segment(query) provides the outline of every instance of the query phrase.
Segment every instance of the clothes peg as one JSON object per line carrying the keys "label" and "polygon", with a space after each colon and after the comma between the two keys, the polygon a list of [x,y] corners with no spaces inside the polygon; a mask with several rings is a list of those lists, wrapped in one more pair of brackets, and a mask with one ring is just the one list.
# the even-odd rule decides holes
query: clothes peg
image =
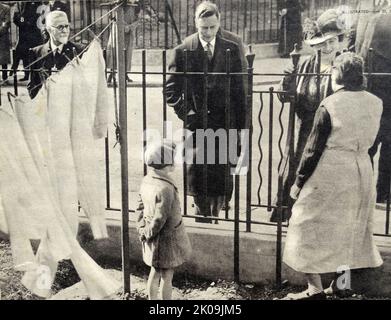
{"label": "clothes peg", "polygon": [[77,64],[79,65],[80,63],[80,59],[77,53],[75,48],[73,48],[73,54]]}
{"label": "clothes peg", "polygon": [[73,61],[64,53],[61,54],[69,61],[67,62],[69,62]]}
{"label": "clothes peg", "polygon": [[114,148],[116,147],[119,142],[119,144],[121,143],[120,134],[120,128],[118,124],[114,123],[115,131],[116,138],[116,142],[113,147]]}
{"label": "clothes peg", "polygon": [[12,111],[15,111],[11,98],[11,97],[15,99],[16,97],[15,95],[10,92],[7,92],[7,97],[11,107]]}

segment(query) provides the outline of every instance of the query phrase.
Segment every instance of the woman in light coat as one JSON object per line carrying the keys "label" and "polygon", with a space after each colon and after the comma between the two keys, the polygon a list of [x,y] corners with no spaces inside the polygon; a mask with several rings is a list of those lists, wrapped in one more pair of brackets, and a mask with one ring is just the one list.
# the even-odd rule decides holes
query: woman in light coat
{"label": "woman in light coat", "polygon": [[161,295],[163,300],[170,300],[172,293],[172,281],[174,269],[188,260],[191,252],[191,246],[182,219],[180,203],[178,191],[175,183],[170,175],[174,168],[173,163],[174,149],[172,144],[165,143],[150,146],[145,153],[145,160],[149,167],[149,171],[143,180],[140,189],[140,194],[143,207],[143,211],[139,218],[138,227],[140,238],[142,242],[143,258],[144,262],[151,268],[147,286],[148,295],[150,300],[156,300],[158,295],[159,279],[161,283]]}
{"label": "woman in light coat", "polygon": [[323,100],[316,114],[313,127],[308,140],[300,163],[295,182],[291,190],[291,197],[297,200],[293,207],[285,245],[284,262],[295,270],[306,274],[309,288],[302,293],[288,295],[287,299],[306,299],[324,296],[320,274],[338,272],[342,269],[374,268],[382,265],[382,260],[373,239],[372,221],[375,203],[375,194],[374,177],[368,150],[374,142],[379,127],[382,110],[382,103],[380,99],[363,90],[363,59],[354,53],[345,53],[336,58],[332,72],[332,86],[335,93]]}

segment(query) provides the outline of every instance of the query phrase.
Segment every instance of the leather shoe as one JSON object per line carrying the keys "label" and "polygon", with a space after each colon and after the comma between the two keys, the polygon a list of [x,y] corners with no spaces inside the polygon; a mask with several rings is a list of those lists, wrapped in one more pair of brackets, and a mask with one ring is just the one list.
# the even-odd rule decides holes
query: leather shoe
{"label": "leather shoe", "polygon": [[310,294],[306,289],[305,291],[298,293],[290,293],[285,297],[280,300],[324,300],[327,298],[325,292],[323,291],[320,292],[315,294]]}
{"label": "leather shoe", "polygon": [[204,218],[200,217],[196,217],[195,220],[195,222],[204,223],[212,223],[212,219]]}

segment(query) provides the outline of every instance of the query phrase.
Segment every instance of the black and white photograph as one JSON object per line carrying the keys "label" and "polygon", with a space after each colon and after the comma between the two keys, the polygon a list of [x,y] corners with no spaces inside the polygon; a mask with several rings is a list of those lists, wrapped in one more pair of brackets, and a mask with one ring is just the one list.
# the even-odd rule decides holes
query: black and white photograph
{"label": "black and white photograph", "polygon": [[144,316],[166,318],[244,316],[247,301],[269,301],[277,307],[282,301],[391,300],[391,0],[66,0],[62,1],[0,1],[0,306],[6,300],[122,300],[132,306],[132,300],[144,300]]}

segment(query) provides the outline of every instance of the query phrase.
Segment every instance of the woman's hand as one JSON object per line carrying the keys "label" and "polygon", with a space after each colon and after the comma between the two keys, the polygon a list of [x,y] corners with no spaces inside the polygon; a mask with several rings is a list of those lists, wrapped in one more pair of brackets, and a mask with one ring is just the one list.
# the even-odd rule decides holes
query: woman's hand
{"label": "woman's hand", "polygon": [[290,197],[295,200],[297,200],[300,192],[301,190],[301,188],[297,187],[298,186],[294,184],[291,188],[290,191]]}
{"label": "woman's hand", "polygon": [[294,83],[296,88],[295,80],[297,71],[298,71],[297,68],[295,68],[293,64],[292,64],[287,67],[283,71],[285,75],[283,79],[283,82],[284,86],[292,86],[292,83]]}
{"label": "woman's hand", "polygon": [[297,68],[295,68],[293,64],[290,64],[284,71],[285,76],[284,77],[280,83],[279,89],[282,91],[286,91],[286,93],[277,94],[281,102],[290,102],[295,93],[296,89],[296,75],[293,75],[298,72]]}
{"label": "woman's hand", "polygon": [[293,64],[291,64],[287,66],[284,70],[285,77],[293,77],[293,74],[297,73],[297,67],[295,68]]}

